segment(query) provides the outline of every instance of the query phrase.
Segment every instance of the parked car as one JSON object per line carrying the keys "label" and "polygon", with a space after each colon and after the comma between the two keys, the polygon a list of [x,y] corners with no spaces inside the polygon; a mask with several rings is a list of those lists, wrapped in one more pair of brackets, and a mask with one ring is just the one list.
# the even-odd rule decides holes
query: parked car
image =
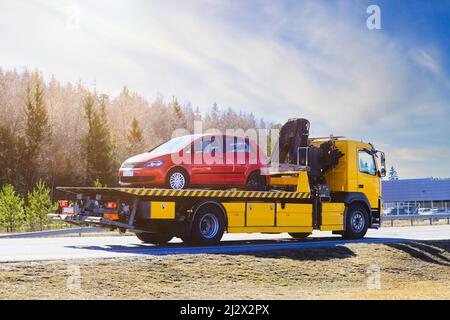
{"label": "parked car", "polygon": [[251,190],[265,190],[267,184],[265,176],[261,175],[261,170],[266,167],[268,160],[262,152],[256,142],[250,139],[236,136],[205,134],[201,135],[190,135],[174,138],[150,151],[131,157],[124,162],[119,170],[119,184],[123,186],[135,186],[164,187],[172,189],[183,189],[192,186],[229,188],[236,187]]}
{"label": "parked car", "polygon": [[428,215],[439,214],[441,212],[445,212],[445,210],[437,208],[421,208],[418,210],[418,214],[423,215]]}
{"label": "parked car", "polygon": [[403,206],[398,206],[387,208],[389,207],[384,208],[383,213],[383,214],[388,215],[412,215],[417,214],[419,209],[418,208],[417,206],[409,205],[401,205]]}

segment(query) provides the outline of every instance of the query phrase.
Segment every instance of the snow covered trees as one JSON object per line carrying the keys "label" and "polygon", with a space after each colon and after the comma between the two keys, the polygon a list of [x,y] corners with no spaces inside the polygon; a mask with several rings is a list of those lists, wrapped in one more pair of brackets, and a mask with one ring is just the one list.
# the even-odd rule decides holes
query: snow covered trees
{"label": "snow covered trees", "polygon": [[10,182],[23,197],[29,192],[37,181],[42,180],[50,187],[92,184],[96,178],[103,184],[112,185],[116,183],[116,172],[121,162],[133,154],[149,150],[171,138],[175,129],[183,128],[192,133],[194,129],[194,121],[203,121],[203,131],[212,128],[221,130],[239,128],[245,130],[252,128],[271,128],[269,124],[257,119],[251,113],[237,112],[231,108],[221,109],[215,102],[203,115],[197,106],[193,106],[188,102],[180,102],[175,96],[166,102],[161,95],[151,102],[126,87],[116,96],[107,96],[98,93],[79,82],[62,84],[53,76],[46,82],[39,71],[29,72],[25,70],[21,72],[0,70],[0,168],[0,186]]}

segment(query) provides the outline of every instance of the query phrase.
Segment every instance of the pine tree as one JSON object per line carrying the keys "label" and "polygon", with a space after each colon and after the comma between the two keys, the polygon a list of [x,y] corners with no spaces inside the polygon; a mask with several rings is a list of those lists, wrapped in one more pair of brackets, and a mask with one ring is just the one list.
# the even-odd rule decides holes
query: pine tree
{"label": "pine tree", "polygon": [[142,151],[144,145],[143,134],[142,130],[139,123],[136,118],[133,118],[131,125],[131,127],[128,133],[127,138],[129,144],[128,147],[128,151],[130,154],[134,154]]}
{"label": "pine tree", "polygon": [[170,130],[173,131],[176,129],[183,129],[187,128],[187,126],[186,119],[181,106],[176,98],[177,97],[173,97],[172,101],[169,106],[169,114],[170,126]]}
{"label": "pine tree", "polygon": [[394,167],[392,166],[391,166],[388,177],[388,180],[399,180],[398,174]]}
{"label": "pine tree", "polygon": [[105,100],[101,98],[99,110],[96,107],[96,97],[92,94],[88,94],[84,101],[85,117],[88,124],[88,132],[83,136],[82,143],[83,155],[86,162],[86,181],[87,183],[95,181],[97,179],[103,184],[112,184],[114,180],[115,170],[113,152],[113,146],[111,140],[111,136],[109,131]]}
{"label": "pine tree", "polygon": [[219,129],[220,123],[220,112],[218,106],[216,102],[214,102],[213,106],[209,113],[206,114],[204,124],[204,128],[205,130],[210,129]]}
{"label": "pine tree", "polygon": [[24,219],[24,202],[22,198],[18,195],[16,193],[13,186],[9,184],[5,184],[0,191],[0,225],[5,228],[6,228],[7,232],[11,232],[22,226]]}
{"label": "pine tree", "polygon": [[37,230],[35,229],[43,230],[45,226],[49,221],[47,214],[52,212],[56,210],[57,208],[54,203],[52,203],[50,196],[50,188],[46,187],[43,181],[39,180],[32,191],[27,194],[28,205],[25,209],[25,219],[27,223],[31,230]]}
{"label": "pine tree", "polygon": [[132,97],[131,96],[129,90],[127,86],[123,86],[121,94],[121,96],[128,98]]}
{"label": "pine tree", "polygon": [[25,137],[26,148],[22,152],[27,164],[24,176],[27,189],[31,188],[36,177],[38,165],[42,164],[42,159],[38,159],[44,155],[43,147],[49,139],[50,131],[47,109],[44,98],[44,89],[42,81],[38,73],[35,72],[32,77],[31,85],[26,89],[25,113],[26,117],[25,132],[24,139]]}
{"label": "pine tree", "polygon": [[0,172],[0,186],[8,183],[13,185],[18,190],[25,190],[24,175],[24,169],[28,164],[23,156],[23,153],[26,147],[25,137],[14,133],[12,129],[7,126],[2,126],[0,129],[0,168],[3,168]]}
{"label": "pine tree", "polygon": [[16,143],[16,139],[11,129],[5,125],[0,128],[0,168],[3,168],[0,172],[0,185],[11,183],[14,176],[15,170],[15,163]]}

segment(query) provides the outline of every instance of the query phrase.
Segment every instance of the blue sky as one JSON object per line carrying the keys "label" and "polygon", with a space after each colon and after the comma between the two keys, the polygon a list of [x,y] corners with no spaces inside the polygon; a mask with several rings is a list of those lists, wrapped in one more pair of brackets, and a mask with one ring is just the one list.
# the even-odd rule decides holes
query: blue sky
{"label": "blue sky", "polygon": [[[423,1],[415,0],[351,1],[312,0],[308,1],[190,1],[48,1],[44,0],[26,1],[0,0],[0,68],[40,68],[49,78],[53,73],[58,80],[74,82],[80,80],[87,85],[110,94],[117,94],[124,85],[152,100],[160,93],[167,97],[175,96],[206,111],[215,101],[221,106],[249,111],[270,121],[283,122],[290,117],[305,117],[311,119],[313,135],[335,134],[370,141],[387,152],[388,164],[394,165],[402,178],[425,177],[450,177],[449,119],[450,111],[450,1],[441,0]],[[381,30],[369,30],[366,26],[367,8],[372,3],[381,8]]]}

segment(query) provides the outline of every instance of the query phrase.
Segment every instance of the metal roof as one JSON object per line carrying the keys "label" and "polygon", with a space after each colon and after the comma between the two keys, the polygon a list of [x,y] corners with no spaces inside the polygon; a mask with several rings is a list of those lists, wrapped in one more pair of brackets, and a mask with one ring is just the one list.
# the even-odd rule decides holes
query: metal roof
{"label": "metal roof", "polygon": [[426,178],[422,179],[412,179],[394,180],[382,181],[382,186],[383,202],[392,202],[399,201],[397,202],[410,201],[450,201],[450,179],[443,179]]}

